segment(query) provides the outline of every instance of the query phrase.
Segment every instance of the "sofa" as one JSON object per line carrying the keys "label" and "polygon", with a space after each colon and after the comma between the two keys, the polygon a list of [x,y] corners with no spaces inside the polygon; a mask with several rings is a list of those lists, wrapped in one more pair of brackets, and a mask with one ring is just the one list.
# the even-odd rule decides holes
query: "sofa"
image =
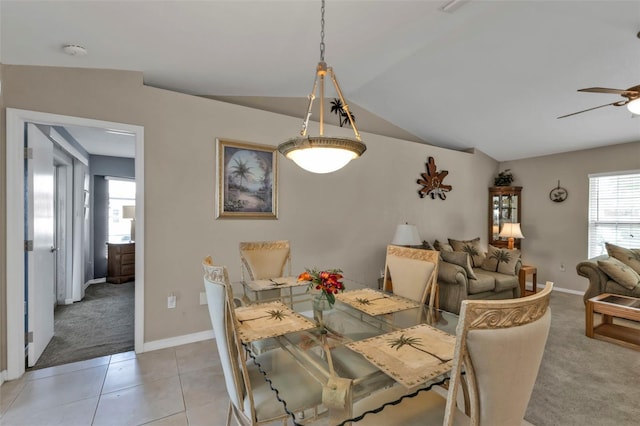
{"label": "sofa", "polygon": [[640,282],[633,286],[633,281],[627,283],[624,278],[613,273],[614,277],[610,277],[611,269],[608,273],[604,271],[613,258],[607,254],[606,254],[579,262],[576,267],[577,274],[589,280],[588,287],[584,295],[584,301],[601,294],[607,293],[637,297],[640,297]]}
{"label": "sofa", "polygon": [[[454,250],[450,247],[440,244],[434,244],[434,248],[439,249],[441,253],[438,274],[439,297],[440,309],[458,314],[463,300],[470,299],[508,299],[520,297],[519,272],[522,265],[519,251],[497,248],[490,246],[487,252],[477,249],[479,239],[462,241],[463,245]],[[492,254],[498,251],[508,252],[512,258],[508,268],[499,262],[492,264]],[[469,243],[476,245],[476,250],[469,250]],[[466,263],[463,254],[468,254]]]}

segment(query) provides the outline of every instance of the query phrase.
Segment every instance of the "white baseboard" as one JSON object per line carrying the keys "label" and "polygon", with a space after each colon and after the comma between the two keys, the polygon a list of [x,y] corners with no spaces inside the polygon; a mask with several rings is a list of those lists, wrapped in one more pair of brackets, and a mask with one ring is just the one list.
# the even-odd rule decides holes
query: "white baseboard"
{"label": "white baseboard", "polygon": [[7,370],[4,370],[0,371],[0,386],[7,380],[8,374]]}
{"label": "white baseboard", "polygon": [[89,286],[93,284],[104,283],[106,282],[106,277],[102,277],[104,278],[91,279],[84,283],[84,289],[85,291],[88,287]]}
{"label": "white baseboard", "polygon": [[159,340],[147,342],[143,343],[143,352],[146,352],[161,349],[168,348],[201,341],[213,339],[214,335],[213,330],[206,331]]}
{"label": "white baseboard", "polygon": [[65,299],[64,302],[65,305],[69,305],[74,303],[74,300],[72,299]]}

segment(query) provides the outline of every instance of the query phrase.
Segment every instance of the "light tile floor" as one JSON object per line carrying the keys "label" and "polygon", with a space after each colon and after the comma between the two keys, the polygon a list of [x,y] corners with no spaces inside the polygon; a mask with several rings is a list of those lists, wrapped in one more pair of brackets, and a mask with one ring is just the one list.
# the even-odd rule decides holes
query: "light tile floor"
{"label": "light tile floor", "polygon": [[170,426],[213,426],[224,425],[229,401],[214,339],[201,342],[140,354],[129,352],[38,370],[28,371],[21,379],[5,382],[0,388],[0,425],[5,426],[44,426],[59,425],[63,426],[114,425],[120,426],[137,425]]}

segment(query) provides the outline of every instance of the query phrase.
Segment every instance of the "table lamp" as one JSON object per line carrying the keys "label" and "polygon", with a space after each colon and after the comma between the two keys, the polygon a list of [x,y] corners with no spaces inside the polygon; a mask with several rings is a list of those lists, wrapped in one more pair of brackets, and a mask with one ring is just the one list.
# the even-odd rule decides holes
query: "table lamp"
{"label": "table lamp", "polygon": [[123,219],[131,219],[130,237],[130,241],[135,241],[135,206],[127,205],[129,206],[123,206],[123,208],[122,215]]}
{"label": "table lamp", "polygon": [[523,239],[525,238],[522,233],[520,227],[520,223],[505,223],[502,228],[499,234],[500,237],[504,237],[508,238],[508,249],[514,249],[514,238]]}
{"label": "table lamp", "polygon": [[407,223],[398,225],[394,236],[392,240],[391,244],[395,245],[404,246],[417,246],[422,244],[418,231],[415,225],[410,225]]}

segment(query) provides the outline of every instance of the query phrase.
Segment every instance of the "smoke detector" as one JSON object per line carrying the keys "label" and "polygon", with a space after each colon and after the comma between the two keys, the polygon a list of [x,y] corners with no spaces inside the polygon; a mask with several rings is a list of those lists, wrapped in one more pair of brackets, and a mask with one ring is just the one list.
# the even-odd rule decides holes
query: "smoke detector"
{"label": "smoke detector", "polygon": [[83,56],[88,54],[87,50],[82,46],[74,44],[63,45],[63,51],[67,54],[73,56]]}

